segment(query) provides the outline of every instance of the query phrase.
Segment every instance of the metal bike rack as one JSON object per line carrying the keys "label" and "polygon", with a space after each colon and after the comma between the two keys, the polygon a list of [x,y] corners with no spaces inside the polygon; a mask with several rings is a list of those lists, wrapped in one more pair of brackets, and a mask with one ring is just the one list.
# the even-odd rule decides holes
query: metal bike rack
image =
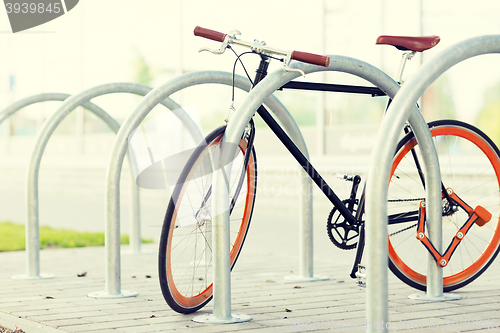
{"label": "metal bike rack", "polygon": [[[145,96],[152,89],[143,85],[128,83],[112,83],[92,88],[68,99],[62,105],[44,124],[38,133],[28,172],[28,216],[26,232],[27,234],[26,250],[28,255],[28,275],[17,276],[14,278],[28,278],[30,279],[44,277],[40,275],[39,262],[39,230],[38,207],[38,176],[41,158],[46,145],[50,137],[62,120],[72,111],[77,107],[86,103],[91,99],[95,97],[107,94],[120,92],[125,93],[131,93]],[[140,251],[140,241],[138,190],[132,177],[133,184],[132,189],[132,215],[133,219],[131,229],[134,233],[130,238],[132,244]],[[119,127],[118,123],[103,110],[96,106],[89,109],[104,121],[117,133]],[[175,109],[179,106],[170,100],[166,100],[164,104],[169,108]],[[189,117],[184,121],[189,124]],[[191,124],[190,127],[196,128],[195,124]]]}
{"label": "metal bike rack", "polygon": [[[42,102],[51,101],[63,101],[72,95],[61,93],[43,93],[24,98],[12,104],[0,112],[0,124],[18,111],[30,105]],[[82,106],[88,109],[93,107],[97,107],[95,104],[89,103]],[[89,106],[89,108],[86,107]]]}
{"label": "metal bike rack", "polygon": [[[390,168],[397,141],[397,134],[402,128],[408,118],[416,117],[416,113],[412,112],[414,105],[430,84],[436,80],[442,73],[462,61],[475,56],[491,53],[500,53],[500,35],[492,35],[471,38],[451,46],[423,65],[411,79],[403,87],[391,104],[377,137],[371,159],[373,167],[368,179],[366,203],[368,220],[366,224],[367,230],[371,237],[371,242],[367,244],[370,263],[368,267],[370,277],[370,283],[367,287],[367,321],[374,323],[388,322],[387,285],[387,209],[386,202]],[[440,172],[434,147],[431,143],[427,143],[425,149],[428,155],[428,182],[433,188],[428,187],[426,200],[433,209],[427,208],[427,213],[438,215],[430,221],[439,222],[441,214]],[[434,260],[430,260],[427,288],[427,296],[422,298],[443,300],[442,272],[435,264],[431,264]],[[434,230],[441,227],[439,223],[435,223],[429,232],[439,238],[441,230]],[[437,247],[437,242],[441,243],[441,238],[432,239],[433,244]],[[421,139],[428,139],[429,135],[422,135]],[[377,331],[387,331],[386,326]],[[425,142],[419,142],[419,147]],[[422,129],[422,133],[429,132]],[[370,331],[376,331],[373,327]]]}
{"label": "metal bike rack", "polygon": [[[227,226],[229,217],[227,213],[214,216],[213,246],[216,268],[215,266],[214,293],[214,312],[211,316],[213,322],[233,322],[231,313],[229,273],[228,266],[229,255],[226,250],[229,239]],[[231,143],[223,149],[220,163],[228,163],[228,158],[233,152],[231,146],[241,135],[245,126],[263,99],[285,83],[298,76],[298,73],[284,73],[284,71],[277,71],[270,75],[255,87],[240,107],[228,128],[224,137],[224,142]],[[302,64],[294,64],[293,69],[300,69],[306,73],[325,70],[346,72],[363,78],[377,86],[390,97],[394,97],[399,87],[397,83],[375,67],[355,59],[337,56],[331,56],[330,66],[326,69],[315,66]],[[409,121],[417,138],[423,147],[427,147],[430,152],[434,151],[434,156],[427,152],[425,156],[432,155],[424,160],[425,166],[434,170],[438,169],[437,158],[426,122],[416,108],[412,106],[407,113],[411,113]],[[214,192],[214,209],[219,209],[227,206],[228,198],[228,192],[227,185],[222,182],[220,175],[215,177]],[[435,181],[428,189],[429,193],[434,193],[435,201],[429,200],[429,219],[436,220],[435,224],[440,222],[440,203],[437,199],[440,195],[440,189]],[[367,292],[367,304],[373,303],[374,301],[387,303],[387,283],[385,289],[370,288]],[[370,284],[378,285],[374,281],[387,281],[387,256],[378,261],[384,264],[384,269],[370,273]],[[371,309],[367,313],[367,319],[372,322],[383,312],[383,308]],[[378,267],[377,262],[370,261],[370,254],[368,260],[368,267]],[[371,237],[367,244],[373,245]],[[382,245],[377,248],[386,250]],[[382,238],[387,237],[386,230]],[[440,180],[439,173],[435,179]],[[220,169],[220,174],[226,171]],[[231,176],[226,174],[225,178]]]}
{"label": "metal bike rack", "polygon": [[[229,246],[229,216],[227,212],[218,215],[214,213],[228,205],[228,191],[227,186],[221,179],[221,174],[225,170],[220,170],[219,174],[216,174],[213,188],[214,192],[213,211],[212,216],[214,216],[213,223],[214,289],[214,310],[212,315],[196,317],[194,320],[198,321],[226,323],[234,322],[237,318],[231,313],[231,300],[229,254],[227,250]],[[270,74],[253,89],[238,108],[224,135],[223,141],[231,144],[223,146],[220,163],[227,163],[230,169],[230,156],[235,153],[231,146],[240,138],[247,123],[265,99],[286,83],[300,75],[298,72],[285,71],[281,69]],[[295,62],[291,67],[295,69],[299,69],[306,73],[322,71],[337,71],[349,73],[365,79],[378,87],[392,98],[400,87],[394,80],[378,69],[364,62],[352,58],[337,56],[330,56],[330,64],[327,68]],[[226,174],[224,178],[230,176]],[[421,122],[425,124],[422,118]]]}
{"label": "metal bike rack", "polygon": [[[116,229],[120,222],[119,211],[120,207],[119,196],[120,173],[127,148],[127,139],[134,129],[138,127],[147,114],[162,100],[174,93],[188,87],[203,84],[217,84],[232,85],[232,74],[218,71],[205,71],[185,74],[156,88],[142,100],[136,108],[123,123],[115,139],[108,168],[106,184],[106,229],[114,232],[107,234],[106,242],[107,244],[106,261],[113,264],[108,265],[106,271],[106,292],[110,294],[120,294],[120,260],[114,253],[119,251],[119,234]],[[301,204],[303,215],[304,232],[306,236],[302,246],[304,255],[301,259],[300,273],[307,277],[313,277],[312,254],[312,200],[309,192],[307,197],[301,197]],[[274,96],[270,96],[264,103],[275,113],[289,134],[303,152],[307,155],[305,143],[295,122],[283,105]],[[247,91],[251,90],[251,83],[245,78],[235,75],[235,87]],[[312,183],[309,179],[305,184],[310,187]]]}
{"label": "metal bike rack", "polygon": [[[19,275],[14,275],[12,279],[28,279],[53,278],[55,274],[45,273],[40,273],[39,264],[39,257],[38,253],[39,249],[39,238],[36,230],[35,232],[28,226],[25,232],[26,232],[27,264],[27,274]],[[52,101],[64,101],[72,95],[61,93],[43,93],[24,98],[12,104],[0,112],[0,124],[18,111],[30,105],[43,102]],[[96,105],[90,102],[84,102],[81,106],[95,113],[102,113],[105,111]],[[134,200],[138,195],[132,195],[133,199],[131,205],[133,211],[138,211],[138,200]],[[38,199],[37,193],[30,196],[34,196]],[[133,185],[132,191],[136,191],[136,189]]]}

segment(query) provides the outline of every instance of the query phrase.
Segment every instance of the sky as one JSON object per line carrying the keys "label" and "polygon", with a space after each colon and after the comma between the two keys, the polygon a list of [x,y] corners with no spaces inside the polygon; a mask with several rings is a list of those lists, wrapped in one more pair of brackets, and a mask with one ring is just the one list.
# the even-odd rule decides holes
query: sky
{"label": "sky", "polygon": [[[196,25],[224,32],[236,29],[242,33],[241,38],[247,40],[258,39],[278,48],[328,54],[346,55],[366,61],[392,74],[396,71],[401,52],[389,46],[375,46],[375,40],[379,34],[408,35],[441,35],[440,45],[424,53],[424,61],[429,61],[451,45],[467,38],[487,34],[500,34],[500,1],[492,0],[462,1],[396,0],[312,0],[307,2],[290,0],[263,1],[195,0],[81,0],[73,10],[50,22],[23,32],[12,34],[5,10],[0,12],[0,107],[4,108],[16,99],[44,92],[61,92],[73,94],[100,84],[132,81],[135,75],[134,62],[141,56],[153,67],[165,70],[152,84],[156,86],[186,71],[205,70],[231,70],[233,59],[230,55],[214,56],[196,51],[201,47],[218,48],[217,43],[193,36],[193,30]],[[464,62],[449,72],[459,119],[471,121],[480,109],[484,90],[500,80],[500,67],[494,55]],[[137,101],[124,97],[119,100],[105,99],[99,105],[122,118]],[[417,59],[409,63],[407,76],[417,70],[421,60]],[[16,84],[13,92],[9,91],[9,76],[15,76]],[[328,79],[336,80],[334,75]]]}

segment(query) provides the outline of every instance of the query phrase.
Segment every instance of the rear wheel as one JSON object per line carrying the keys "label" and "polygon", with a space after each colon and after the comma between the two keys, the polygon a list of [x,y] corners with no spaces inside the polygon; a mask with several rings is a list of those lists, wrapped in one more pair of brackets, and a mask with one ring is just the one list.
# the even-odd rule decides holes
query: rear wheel
{"label": "rear wheel", "polygon": [[[180,313],[191,313],[197,311],[209,302],[212,298],[213,286],[211,237],[212,231],[212,215],[211,217],[213,163],[217,158],[225,127],[221,127],[207,136],[204,143],[196,149],[184,168],[174,189],[166,214],[161,235],[159,251],[159,270],[161,290],[166,301],[172,309]],[[252,214],[256,191],[256,162],[254,150],[247,152],[247,140],[242,139],[239,144],[236,155],[233,160],[229,183],[230,191],[230,198],[234,204],[230,212],[230,232],[231,250],[230,254],[231,268],[233,267],[240,252],[246,236]],[[248,160],[248,165],[244,173],[245,153],[250,153]]]}
{"label": "rear wheel", "polygon": [[[491,220],[482,227],[474,224],[456,249],[447,266],[443,267],[443,286],[445,293],[465,286],[481,275],[493,261],[499,252],[500,236],[499,220],[500,198],[500,153],[492,141],[478,129],[468,124],[457,121],[444,120],[430,123],[429,127],[438,153],[442,182],[445,188],[450,188],[464,201],[474,209],[479,204],[493,214]],[[389,266],[392,272],[409,285],[420,290],[426,290],[426,278],[428,251],[416,237],[419,202],[425,199],[425,191],[412,151],[416,153],[417,161],[422,161],[419,149],[415,149],[418,145],[411,132],[400,141],[393,162],[388,192],[389,236]],[[468,218],[468,214],[461,208],[454,212],[447,207],[447,200],[443,198],[442,247],[445,251],[452,239]]]}

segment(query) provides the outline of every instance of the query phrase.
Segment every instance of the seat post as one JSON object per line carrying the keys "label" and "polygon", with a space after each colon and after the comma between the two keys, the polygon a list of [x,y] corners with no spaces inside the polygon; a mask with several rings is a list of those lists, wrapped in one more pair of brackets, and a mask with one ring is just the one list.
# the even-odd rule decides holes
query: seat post
{"label": "seat post", "polygon": [[402,59],[401,59],[399,67],[395,80],[400,84],[404,83],[403,82],[402,77],[406,63],[407,61],[412,59],[415,56],[416,52],[417,51],[410,51],[412,52],[407,52],[403,53]]}

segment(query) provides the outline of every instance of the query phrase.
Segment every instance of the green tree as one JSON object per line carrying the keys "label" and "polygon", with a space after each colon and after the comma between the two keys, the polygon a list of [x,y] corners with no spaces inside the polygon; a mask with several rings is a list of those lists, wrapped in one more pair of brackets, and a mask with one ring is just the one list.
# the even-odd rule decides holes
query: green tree
{"label": "green tree", "polygon": [[492,139],[498,147],[500,144],[500,82],[487,89],[484,96],[484,105],[479,113],[476,121],[476,125]]}
{"label": "green tree", "polygon": [[449,79],[447,75],[442,75],[427,89],[423,96],[422,111],[427,122],[442,119],[454,119],[456,116],[456,110],[452,95],[452,88]]}
{"label": "green tree", "polygon": [[137,59],[134,61],[135,75],[134,81],[145,85],[150,85],[154,78],[154,76],[152,73],[151,67],[146,61],[145,57],[141,54],[139,54]]}

